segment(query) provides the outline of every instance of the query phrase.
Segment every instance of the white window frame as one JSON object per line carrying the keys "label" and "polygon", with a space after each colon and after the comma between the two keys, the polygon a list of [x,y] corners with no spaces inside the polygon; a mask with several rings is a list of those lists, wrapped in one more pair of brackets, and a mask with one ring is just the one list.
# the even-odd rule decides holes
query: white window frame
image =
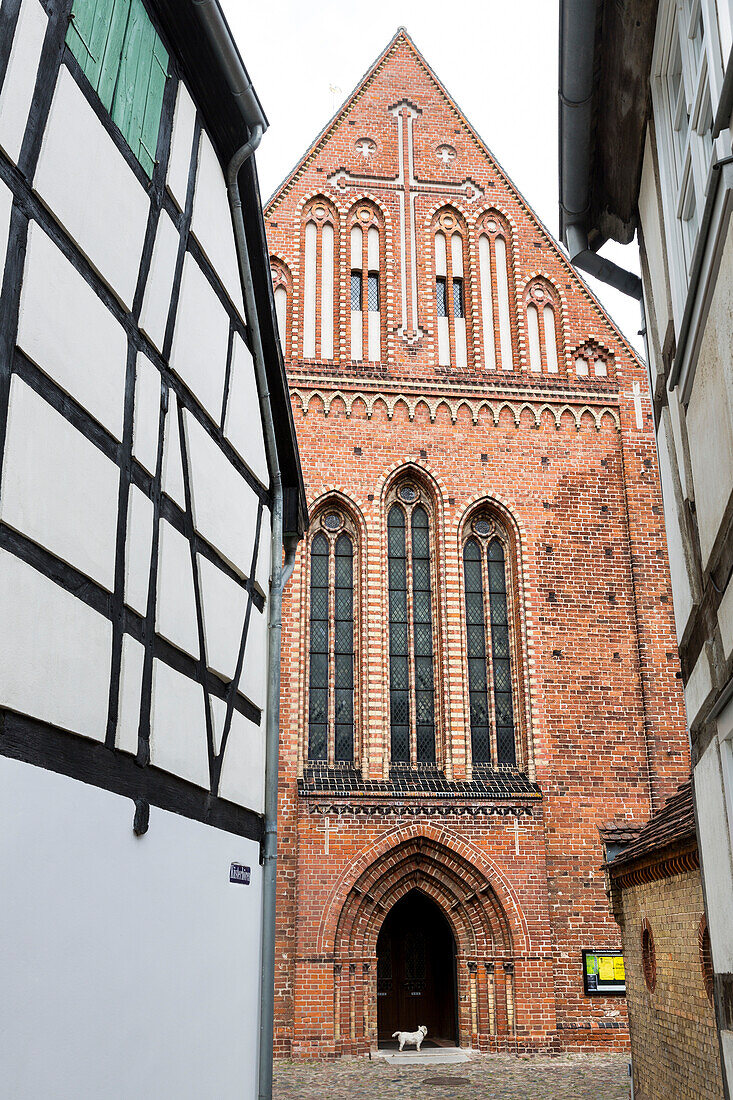
{"label": "white window frame", "polygon": [[[710,129],[721,90],[723,76],[715,0],[664,0],[660,5],[652,66],[652,96],[660,165],[665,233],[670,254],[673,307],[677,324],[681,322],[688,290],[689,274],[699,234],[699,225],[704,205],[714,150]],[[672,58],[678,50],[681,63],[681,81],[678,95],[672,103],[669,76]],[[680,130],[684,114],[689,120],[684,140],[680,140]],[[702,48],[695,47],[700,20],[702,24]]]}

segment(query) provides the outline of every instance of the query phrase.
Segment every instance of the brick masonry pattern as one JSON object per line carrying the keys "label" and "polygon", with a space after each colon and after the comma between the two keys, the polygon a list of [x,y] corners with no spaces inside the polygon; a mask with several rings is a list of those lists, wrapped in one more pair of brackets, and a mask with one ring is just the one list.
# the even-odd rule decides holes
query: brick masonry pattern
{"label": "brick masonry pattern", "polygon": [[[516,815],[473,816],[469,801],[438,805],[428,797],[389,811],[352,798],[338,808],[298,794],[307,745],[307,547],[302,543],[283,610],[276,1038],[277,1055],[308,1058],[363,1052],[376,1045],[375,938],[379,907],[356,906],[359,877],[378,866],[374,889],[390,905],[409,880],[456,910],[460,1042],[485,1050],[623,1049],[628,1041],[624,1000],[583,996],[581,949],[618,947],[621,941],[604,892],[598,826],[614,818],[644,821],[689,772],[657,464],[645,370],[404,34],[400,33],[268,205],[265,213],[270,249],[289,295],[286,342],[294,414],[312,518],[331,500],[347,510],[357,531],[358,668],[356,704],[359,769],[366,779],[387,777],[389,734],[384,500],[400,470],[410,469],[428,495],[435,512],[440,746],[447,776],[459,782],[471,775],[460,542],[465,522],[479,502],[488,501],[513,534],[523,758],[542,792],[541,804],[515,799]],[[377,204],[382,218],[383,362],[376,364],[350,362],[348,225],[357,191],[345,196],[328,178],[340,170],[396,178],[399,168],[390,107],[407,98],[422,111],[415,129],[415,176],[455,184],[470,177],[483,193],[475,203],[425,194],[416,196],[417,274],[424,338],[409,347],[400,339],[399,210],[395,193],[363,193]],[[328,362],[302,359],[303,211],[317,195],[325,195],[334,218],[336,246],[335,358]],[[456,209],[465,230],[468,363],[464,371],[437,366],[431,230],[434,213],[445,203]],[[486,210],[497,210],[509,230],[514,372],[486,371],[482,365],[476,226]],[[524,290],[539,275],[551,285],[558,308],[559,373],[531,375],[527,367]],[[610,364],[606,378],[575,376],[574,353],[590,343]],[[468,900],[459,885],[465,865],[475,868],[487,891]],[[355,145],[363,136],[376,144],[366,169]],[[455,147],[458,156],[445,166],[434,155],[441,142]],[[641,389],[641,428],[633,392]]]}

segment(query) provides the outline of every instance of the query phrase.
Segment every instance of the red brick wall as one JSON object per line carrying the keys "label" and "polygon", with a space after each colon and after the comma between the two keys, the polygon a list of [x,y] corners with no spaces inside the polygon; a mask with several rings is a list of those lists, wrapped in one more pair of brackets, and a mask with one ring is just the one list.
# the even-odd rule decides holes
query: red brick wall
{"label": "red brick wall", "polygon": [[[266,210],[270,249],[289,269],[289,377],[309,503],[314,515],[327,494],[341,494],[359,529],[360,652],[357,727],[364,778],[387,776],[389,735],[384,495],[396,470],[411,463],[434,497],[438,546],[439,640],[438,674],[446,773],[461,782],[470,774],[460,531],[474,503],[486,499],[502,512],[515,535],[529,775],[543,792],[540,803],[515,798],[516,818],[467,800],[440,809],[426,796],[425,813],[407,812],[311,812],[325,800],[298,797],[306,750],[307,567],[304,544],[287,591],[283,619],[279,922],[276,1039],[277,1053],[308,1056],[366,1049],[374,1040],[376,963],[367,938],[338,938],[338,918],[363,873],[364,852],[382,860],[411,837],[433,838],[435,867],[421,879],[426,890],[445,873],[444,893],[479,927],[496,904],[507,920],[507,940],[480,954],[475,936],[454,924],[459,953],[459,1016],[462,1041],[488,1048],[614,1048],[627,1041],[623,1001],[583,996],[581,948],[619,946],[604,890],[597,826],[617,816],[643,820],[674,790],[689,768],[657,469],[645,371],[403,36],[399,36],[350,104],[308,154]],[[327,178],[338,170],[395,178],[399,169],[392,106],[405,98],[422,110],[415,124],[415,176],[422,181],[472,181],[483,193],[472,202],[434,193],[416,198],[419,317],[426,335],[413,347],[400,339],[399,195],[384,189],[369,192],[384,213],[383,364],[350,362],[348,218],[358,191],[343,192]],[[341,230],[334,362],[298,360],[302,341],[302,207],[321,191],[337,207]],[[437,367],[431,223],[433,211],[449,201],[466,219],[468,370]],[[495,206],[512,229],[514,371],[483,370],[476,227],[480,214]],[[554,286],[560,304],[558,375],[528,373],[523,288],[538,271]],[[572,352],[592,337],[610,363],[606,379],[577,377]],[[461,899],[453,858],[481,867],[486,889],[479,904]],[[378,149],[365,165],[353,145],[362,136],[373,137]],[[513,964],[516,1008],[514,1027],[508,1017],[506,987]],[[433,152],[440,143],[451,143],[459,155],[445,167]],[[636,381],[643,391],[641,427],[637,427],[632,388]],[[392,898],[388,864],[376,886]],[[495,989],[493,1030],[489,986],[493,966]],[[376,927],[377,915],[364,915],[365,926]]]}

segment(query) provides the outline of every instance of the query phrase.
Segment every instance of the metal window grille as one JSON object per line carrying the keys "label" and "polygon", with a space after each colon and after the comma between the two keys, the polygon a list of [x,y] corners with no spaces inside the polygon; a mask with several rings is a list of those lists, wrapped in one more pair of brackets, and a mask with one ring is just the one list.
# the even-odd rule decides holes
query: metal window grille
{"label": "metal window grille", "polygon": [[460,318],[464,317],[464,304],[463,279],[454,278],[452,282],[453,300],[453,309],[455,318]]}
{"label": "metal window grille", "polygon": [[399,505],[393,505],[388,514],[388,573],[389,595],[390,691],[391,760],[395,763],[410,763],[410,707],[408,619],[407,606],[407,565],[405,515]]}
{"label": "metal window grille", "polygon": [[362,309],[362,273],[357,271],[351,271],[351,278],[350,292],[351,302],[351,312],[360,312]]}
{"label": "metal window grille", "polygon": [[488,591],[491,637],[495,718],[498,763],[516,764],[515,728],[513,705],[511,660],[506,583],[506,565],[503,547],[499,539],[493,539],[488,546],[487,559]]}
{"label": "metal window grille", "polygon": [[334,757],[337,762],[353,761],[354,707],[354,629],[353,600],[353,546],[349,536],[343,532],[337,539],[335,545],[335,606],[334,627],[335,635],[334,708],[335,726]]}
{"label": "metal window grille", "polygon": [[437,317],[448,317],[446,279],[442,277],[436,277],[436,284]]}
{"label": "metal window grille", "polygon": [[311,550],[310,635],[309,712],[309,760],[327,761],[328,749],[329,602],[329,544],[325,536],[319,534],[313,539]]}
{"label": "metal window grille", "polygon": [[377,273],[368,273],[367,289],[368,309],[371,312],[378,312],[380,308],[379,293],[379,277]]}

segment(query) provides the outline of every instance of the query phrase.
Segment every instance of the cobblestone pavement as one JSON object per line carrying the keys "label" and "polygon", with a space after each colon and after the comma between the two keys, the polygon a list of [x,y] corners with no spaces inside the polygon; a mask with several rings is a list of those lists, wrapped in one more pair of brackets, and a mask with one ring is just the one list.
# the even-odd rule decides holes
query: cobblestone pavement
{"label": "cobblestone pavement", "polygon": [[396,1066],[361,1058],[343,1058],[333,1062],[275,1062],[274,1100],[424,1100],[579,1100],[629,1100],[628,1057],[621,1055],[606,1056],[568,1055],[558,1057],[532,1056],[480,1055],[465,1063],[444,1065]]}

